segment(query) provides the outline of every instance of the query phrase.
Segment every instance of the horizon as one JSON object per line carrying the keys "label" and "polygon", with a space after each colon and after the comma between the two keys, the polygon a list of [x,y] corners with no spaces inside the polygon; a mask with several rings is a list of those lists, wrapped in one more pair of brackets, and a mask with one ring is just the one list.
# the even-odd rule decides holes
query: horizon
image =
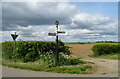
{"label": "horizon", "polygon": [[[103,43],[101,42],[106,43],[118,43],[120,42],[112,41],[92,41],[94,42],[87,41],[89,42],[80,41],[76,42],[78,41],[72,42],[65,42],[61,41],[64,43]],[[40,41],[38,40],[25,40],[28,41]],[[6,42],[13,42],[15,41],[3,41]],[[23,40],[18,40],[15,42],[19,41],[25,41]],[[46,41],[49,42],[56,42],[54,41]],[[0,42],[0,43],[4,43],[2,42]],[[45,41],[45,40],[44,39],[44,41]]]}

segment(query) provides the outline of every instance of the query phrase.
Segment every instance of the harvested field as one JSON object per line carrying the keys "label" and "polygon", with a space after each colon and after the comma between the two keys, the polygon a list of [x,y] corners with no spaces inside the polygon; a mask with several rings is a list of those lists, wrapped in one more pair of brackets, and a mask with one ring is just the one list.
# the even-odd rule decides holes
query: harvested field
{"label": "harvested field", "polygon": [[71,47],[70,50],[72,52],[72,56],[75,57],[77,57],[86,56],[82,58],[81,59],[88,62],[94,66],[95,70],[93,74],[92,75],[100,74],[105,75],[116,75],[117,77],[118,73],[118,60],[103,59],[98,59],[87,57],[88,55],[92,55],[93,53],[91,49],[92,48],[94,44],[67,44],[67,46]]}
{"label": "harvested field", "polygon": [[74,57],[86,56],[94,54],[93,53],[91,49],[93,46],[92,44],[68,44],[66,45],[70,47],[70,51],[73,53],[71,55]]}

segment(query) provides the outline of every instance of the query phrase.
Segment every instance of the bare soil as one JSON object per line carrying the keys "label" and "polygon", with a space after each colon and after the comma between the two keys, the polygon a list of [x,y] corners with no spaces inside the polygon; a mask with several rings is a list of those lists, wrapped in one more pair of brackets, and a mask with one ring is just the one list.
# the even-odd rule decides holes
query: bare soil
{"label": "bare soil", "polygon": [[92,58],[88,57],[88,55],[92,55],[93,53],[91,49],[93,46],[92,44],[68,44],[67,46],[71,47],[70,50],[72,53],[72,55],[73,57],[82,58],[80,59],[88,62],[90,62],[88,63],[94,67],[94,70],[92,70],[93,72],[93,74],[113,74],[111,75],[115,74],[118,75],[118,60],[106,59],[97,59],[99,58],[95,59],[97,58]]}
{"label": "bare soil", "polygon": [[93,53],[91,49],[93,46],[92,44],[68,44],[66,45],[70,47],[70,50],[72,54],[70,54],[74,57],[76,57],[85,56],[92,55]]}
{"label": "bare soil", "polygon": [[93,74],[109,74],[113,75],[114,74],[118,75],[118,60],[102,59],[88,58],[83,58],[82,60],[86,61],[91,64],[92,64],[94,68],[92,69],[95,69],[91,71],[93,71]]}

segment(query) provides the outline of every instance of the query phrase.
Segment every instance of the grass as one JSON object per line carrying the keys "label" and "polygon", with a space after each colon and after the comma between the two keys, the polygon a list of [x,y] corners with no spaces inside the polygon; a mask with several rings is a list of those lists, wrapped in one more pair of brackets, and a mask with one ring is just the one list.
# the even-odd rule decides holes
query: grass
{"label": "grass", "polygon": [[89,69],[93,68],[92,67],[88,65],[84,66],[78,67],[56,67],[48,69],[47,72],[51,72],[64,73],[77,74],[91,74],[93,72],[88,72],[85,70]]}
{"label": "grass", "polygon": [[102,74],[108,74],[104,72],[103,72]]}
{"label": "grass", "polygon": [[120,61],[120,54],[116,53],[118,54],[111,54],[107,55],[95,56],[93,55],[89,57],[97,58],[110,59],[118,60],[119,59]]}
{"label": "grass", "polygon": [[46,63],[42,62],[39,61],[38,63],[38,61],[25,63],[20,62],[16,62],[5,60],[2,62],[2,65],[15,68],[23,69],[27,70],[40,71],[50,72],[63,73],[78,74],[90,74],[93,72],[88,72],[87,70],[92,68],[93,67],[88,65],[84,65],[80,64],[82,65],[73,66],[69,66],[63,67],[65,66],[53,67],[47,67]]}
{"label": "grass", "polygon": [[29,62],[25,63],[21,62],[17,62],[9,61],[4,59],[4,61],[2,61],[2,65],[15,68],[24,69],[28,70],[41,71],[45,70],[47,67],[46,63],[40,62],[41,63],[37,62]]}

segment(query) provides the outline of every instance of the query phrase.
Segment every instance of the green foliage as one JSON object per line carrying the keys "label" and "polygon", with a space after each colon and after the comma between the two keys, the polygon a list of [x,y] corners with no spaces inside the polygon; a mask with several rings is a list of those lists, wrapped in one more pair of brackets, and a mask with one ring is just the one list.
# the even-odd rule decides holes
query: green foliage
{"label": "green foliage", "polygon": [[60,63],[58,64],[63,65],[73,65],[84,64],[87,63],[83,61],[78,59],[79,58],[73,58],[68,55],[60,55],[59,58]]}
{"label": "green foliage", "polygon": [[13,42],[8,42],[10,43],[5,42],[3,43],[2,44],[2,56],[6,58],[7,59],[12,59],[13,55],[13,47],[14,49],[13,44],[14,46]]}
{"label": "green foliage", "polygon": [[41,62],[42,61],[46,63],[48,67],[52,67],[56,66],[55,62],[55,58],[56,58],[54,54],[42,54],[41,53],[40,58],[41,59],[37,60]]}
{"label": "green foliage", "polygon": [[118,44],[97,44],[92,47],[92,51],[93,51],[95,56],[97,56],[107,54],[120,53],[120,45]]}
{"label": "green foliage", "polygon": [[87,69],[92,68],[92,67],[88,65],[87,66],[83,66],[79,69],[82,71],[85,71]]}
{"label": "green foliage", "polygon": [[[2,45],[2,54],[4,58],[17,61],[18,60],[22,60],[24,62],[32,61],[36,61],[36,60],[40,59],[40,55],[49,54],[54,54],[55,52],[55,46],[56,46],[55,42],[39,41],[17,41],[16,44],[16,48],[14,51],[14,42],[10,41],[8,42],[3,42]],[[70,54],[69,47],[65,46],[63,42],[59,41],[59,45],[58,49],[59,47],[59,51],[60,55],[62,53],[68,55]]]}
{"label": "green foliage", "polygon": [[[48,67],[52,67],[56,66],[55,60],[56,62],[56,56],[54,55],[55,53],[55,44],[56,46],[55,42],[51,42],[37,41],[17,41],[16,44],[16,49],[17,50],[13,51],[14,49],[13,44],[14,46],[14,42],[4,42],[3,45],[2,50],[3,48],[3,56],[4,58],[12,60],[16,62],[20,61],[24,62],[28,62],[39,61],[45,62]],[[69,54],[70,54],[69,47],[65,46],[64,47],[64,43],[60,41],[59,42],[59,47],[58,45],[59,51],[59,63],[60,67],[62,65],[73,65],[82,64],[86,63],[81,60],[75,58],[71,58]]]}
{"label": "green foliage", "polygon": [[70,58],[69,61],[70,64],[73,65],[77,65],[78,63],[83,64],[87,63],[83,61],[76,58]]}
{"label": "green foliage", "polygon": [[90,74],[92,72],[86,72],[87,69],[91,69],[92,67],[88,65],[84,66],[78,67],[55,67],[45,70],[48,72],[54,72],[61,73],[65,73],[78,74]]}
{"label": "green foliage", "polygon": [[[83,61],[76,58],[72,58],[68,55],[61,55],[60,53],[59,58],[59,64],[60,66],[65,65],[73,65],[84,64],[87,63]],[[48,67],[55,67],[56,65],[55,60],[56,62],[55,58],[56,58],[54,54],[44,54],[43,56],[43,53],[40,57],[40,61],[42,61],[46,62]]]}

